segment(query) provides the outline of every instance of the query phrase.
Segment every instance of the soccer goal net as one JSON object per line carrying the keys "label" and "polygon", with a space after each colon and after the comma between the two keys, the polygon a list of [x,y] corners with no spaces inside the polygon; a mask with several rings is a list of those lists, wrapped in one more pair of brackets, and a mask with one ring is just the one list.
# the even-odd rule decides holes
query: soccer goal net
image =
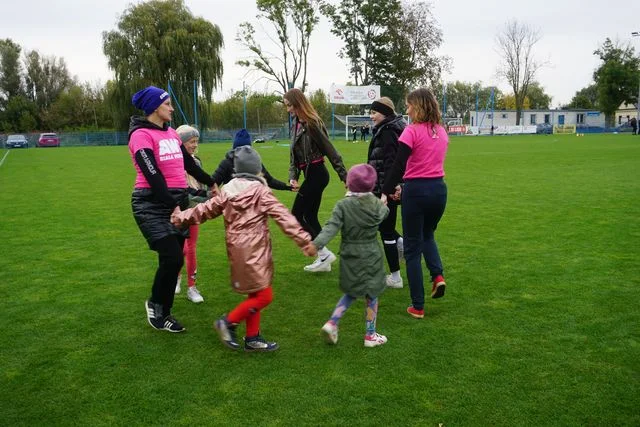
{"label": "soccer goal net", "polygon": [[[372,130],[375,124],[374,124],[369,115],[349,115],[343,116],[335,115],[334,118],[345,125],[345,140],[359,139],[360,138],[363,127],[369,130],[367,137],[371,138],[372,134]],[[404,118],[407,123],[410,121],[406,114]],[[356,136],[354,139],[354,132]]]}

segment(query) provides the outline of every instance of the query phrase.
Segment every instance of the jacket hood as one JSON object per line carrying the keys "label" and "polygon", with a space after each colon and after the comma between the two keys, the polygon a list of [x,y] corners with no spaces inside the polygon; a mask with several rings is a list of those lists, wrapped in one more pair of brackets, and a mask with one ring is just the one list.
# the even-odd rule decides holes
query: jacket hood
{"label": "jacket hood", "polygon": [[260,177],[256,176],[243,176],[231,179],[222,189],[230,202],[236,210],[243,210],[248,209],[255,204],[259,202],[258,198],[258,194],[267,183]]}
{"label": "jacket hood", "polygon": [[169,127],[167,123],[164,124],[162,128],[153,123],[149,121],[146,117],[138,116],[133,116],[130,118],[129,129],[128,134],[129,138],[134,131],[143,128],[148,129],[161,130],[166,131]]}
{"label": "jacket hood", "polygon": [[381,210],[382,204],[378,202],[377,197],[371,193],[361,194],[358,195],[347,196],[353,199],[360,205],[362,209],[358,211],[358,215],[353,218],[357,226],[364,228],[376,227],[384,217]]}
{"label": "jacket hood", "polygon": [[373,128],[372,133],[375,134],[380,128],[387,127],[391,129],[399,135],[403,131],[407,124],[402,115],[397,115],[395,116],[387,117],[378,125]]}

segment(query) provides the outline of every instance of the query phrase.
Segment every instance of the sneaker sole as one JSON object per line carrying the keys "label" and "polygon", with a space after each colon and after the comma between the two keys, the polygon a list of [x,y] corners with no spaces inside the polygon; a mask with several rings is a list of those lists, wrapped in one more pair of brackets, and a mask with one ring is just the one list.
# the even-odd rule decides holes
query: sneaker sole
{"label": "sneaker sole", "polygon": [[440,298],[444,296],[445,292],[446,285],[443,281],[442,283],[436,284],[436,288],[432,291],[431,298],[434,299]]}
{"label": "sneaker sole", "polygon": [[268,348],[263,348],[257,349],[249,348],[245,347],[244,350],[245,352],[250,353],[256,352],[258,353],[262,353],[262,352],[266,353],[275,351],[279,349],[279,345],[277,343],[275,346]]}
{"label": "sneaker sole", "polygon": [[424,314],[420,315],[421,314],[417,314],[410,312],[407,309],[407,313],[414,318],[418,319],[422,319],[424,318]]}

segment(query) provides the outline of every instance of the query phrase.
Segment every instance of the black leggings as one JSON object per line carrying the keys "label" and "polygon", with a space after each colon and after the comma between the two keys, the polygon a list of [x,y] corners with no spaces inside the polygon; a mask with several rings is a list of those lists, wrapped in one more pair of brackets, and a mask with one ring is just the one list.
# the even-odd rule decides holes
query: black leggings
{"label": "black leggings", "polygon": [[400,267],[399,262],[399,258],[397,244],[397,238],[401,236],[396,230],[397,211],[398,205],[395,201],[389,200],[387,205],[389,209],[389,215],[379,224],[379,230],[383,243],[383,247],[390,272],[399,271]]}
{"label": "black leggings", "polygon": [[175,289],[178,275],[184,263],[183,252],[183,246],[185,240],[183,236],[172,234],[153,242],[152,249],[158,253],[158,266],[153,283],[150,301],[163,306],[163,315],[165,316],[170,314],[174,299]]}
{"label": "black leggings", "polygon": [[329,174],[323,162],[309,165],[305,173],[305,179],[298,192],[292,208],[292,213],[296,218],[306,232],[307,231],[314,238],[319,234],[322,228],[318,219],[318,214],[324,189],[326,188],[329,182]]}

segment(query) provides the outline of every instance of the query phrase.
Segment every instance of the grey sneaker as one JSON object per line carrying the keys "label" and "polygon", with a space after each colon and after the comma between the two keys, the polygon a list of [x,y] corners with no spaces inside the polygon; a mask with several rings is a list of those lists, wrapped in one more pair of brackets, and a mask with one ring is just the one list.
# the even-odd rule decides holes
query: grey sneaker
{"label": "grey sneaker", "polygon": [[245,337],[245,345],[244,350],[247,352],[269,352],[277,350],[279,347],[276,342],[269,342],[265,340],[262,336],[258,335],[254,337]]}
{"label": "grey sneaker", "polygon": [[187,299],[193,302],[194,303],[201,303],[205,300],[203,298],[196,287],[197,286],[193,286],[188,288],[187,293]]}
{"label": "grey sneaker", "polygon": [[236,330],[237,324],[233,324],[228,322],[225,314],[222,317],[214,322],[214,327],[218,333],[220,339],[224,345],[233,350],[238,350],[240,346],[237,341],[236,336]]}

